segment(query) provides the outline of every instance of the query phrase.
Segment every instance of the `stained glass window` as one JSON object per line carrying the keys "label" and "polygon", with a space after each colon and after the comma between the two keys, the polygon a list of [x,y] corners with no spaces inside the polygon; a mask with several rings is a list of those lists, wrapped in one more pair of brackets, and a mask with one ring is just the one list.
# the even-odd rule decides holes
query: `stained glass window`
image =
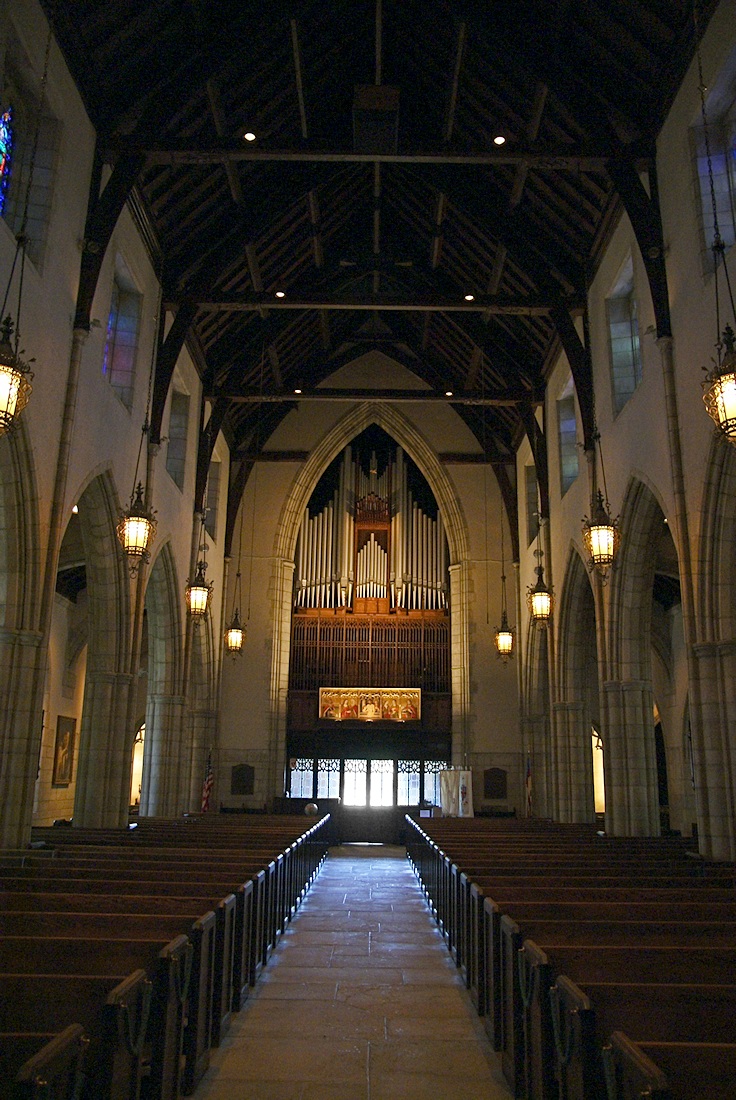
{"label": "stained glass window", "polygon": [[0,117],[0,215],[3,211],[12,162],[13,140],[12,113],[9,107]]}

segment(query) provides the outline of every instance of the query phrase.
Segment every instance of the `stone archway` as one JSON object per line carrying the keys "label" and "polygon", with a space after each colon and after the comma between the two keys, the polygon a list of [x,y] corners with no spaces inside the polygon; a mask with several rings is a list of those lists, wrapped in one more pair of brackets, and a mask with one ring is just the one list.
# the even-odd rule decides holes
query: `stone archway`
{"label": "stone archway", "polygon": [[599,723],[598,674],[595,601],[588,573],[577,550],[571,549],[559,604],[558,644],[559,690],[560,698],[553,705],[554,712],[556,779],[559,821],[589,822],[594,820],[593,767],[591,741],[591,726]]}
{"label": "stone archway", "polygon": [[29,840],[42,729],[43,683],[45,659],[40,628],[41,557],[42,553],[38,493],[32,450],[25,423],[21,420],[17,429],[0,440],[0,847],[23,847]]}
{"label": "stone archway", "polygon": [[621,524],[621,548],[610,582],[610,616],[606,625],[608,662],[607,677],[603,685],[602,720],[606,750],[606,831],[614,835],[660,835],[657,773],[653,713],[652,662],[652,608],[658,544],[665,518],[661,507],[652,490],[640,480],[632,479],[625,496]]}
{"label": "stone archway", "polygon": [[114,529],[120,512],[110,473],[103,472],[92,479],[78,500],[78,512],[84,550],[88,598],[88,645],[73,824],[88,827],[120,826],[127,822],[132,740],[126,736],[126,718],[131,680],[128,664],[131,622],[129,576]]}
{"label": "stone archway", "polygon": [[148,651],[148,690],[146,712],[146,732],[140,806],[140,815],[164,815],[179,812],[182,807],[182,782],[180,774],[181,742],[184,718],[182,623],[180,590],[171,545],[167,542],[160,547],[149,573],[145,599]]}
{"label": "stone archway", "polygon": [[433,492],[441,510],[449,548],[450,566],[452,633],[451,661],[453,757],[459,764],[468,750],[468,721],[470,701],[469,642],[469,558],[467,525],[452,483],[433,450],[414,424],[389,403],[364,402],[351,409],[314,448],[296,478],[282,510],[275,538],[273,580],[273,618],[270,705],[271,722],[269,764],[269,789],[276,794],[281,788],[285,745],[293,572],[297,537],[304,509],[322,473],[340,451],[372,423],[381,427],[402,447],[418,466]]}

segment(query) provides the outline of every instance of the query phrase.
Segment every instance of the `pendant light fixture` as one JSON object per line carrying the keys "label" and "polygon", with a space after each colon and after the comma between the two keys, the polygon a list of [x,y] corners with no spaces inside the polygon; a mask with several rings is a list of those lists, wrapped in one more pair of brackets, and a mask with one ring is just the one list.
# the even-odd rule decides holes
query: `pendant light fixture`
{"label": "pendant light fixture", "polygon": [[538,547],[534,553],[538,563],[535,569],[537,576],[537,583],[533,586],[529,586],[527,592],[527,603],[531,618],[544,627],[550,619],[554,608],[554,593],[545,583],[542,563],[543,551]]}
{"label": "pendant light fixture", "polygon": [[697,4],[694,0],[694,19],[701,113],[713,220],[713,240],[711,248],[713,254],[716,340],[714,345],[716,353],[712,369],[706,371],[703,383],[703,399],[707,410],[721,435],[730,442],[736,444],[736,336],[730,321],[721,330],[721,315],[719,281],[719,270],[723,272],[732,319],[736,326],[736,308],[728,268],[725,259],[725,245],[720,233],[705,95],[706,89],[704,84],[700,49]]}
{"label": "pendant light fixture", "polygon": [[591,518],[583,517],[583,539],[588,555],[588,569],[596,570],[605,582],[612,566],[620,543],[619,518],[611,518],[600,439],[600,435],[594,422],[593,441],[598,448],[603,486],[603,491],[594,484],[591,505]]}
{"label": "pendant light fixture", "polygon": [[[121,513],[116,532],[122,548],[128,559],[131,577],[136,574],[141,564],[149,562],[150,557],[150,547],[155,537],[157,524],[154,511],[146,503],[143,484],[138,477],[144,440],[146,440],[150,429],[150,413],[157,344],[156,336],[152,343],[148,390],[145,417],[142,427],[130,501],[127,510]],[[157,334],[160,330],[162,299],[160,290],[158,308],[154,327]]]}
{"label": "pendant light fixture", "polygon": [[501,538],[501,588],[502,602],[501,623],[495,634],[495,641],[498,657],[507,663],[509,657],[513,656],[514,642],[514,633],[508,622],[507,607],[505,565],[504,544],[503,509],[500,516]]}
{"label": "pendant light fixture", "polygon": [[246,632],[240,621],[240,614],[239,609],[242,603],[241,574],[242,544],[243,512],[243,504],[241,500],[240,530],[238,556],[238,561],[233,600],[234,608],[232,617],[225,631],[224,643],[226,652],[235,657],[242,653]]}
{"label": "pendant light fixture", "polygon": [[200,514],[200,540],[199,547],[202,557],[198,560],[193,580],[187,582],[186,593],[187,610],[196,623],[201,620],[207,615],[213,586],[212,582],[207,582],[206,577],[207,563],[206,558],[207,546],[205,526],[205,511]]}
{"label": "pendant light fixture", "polygon": [[[31,394],[33,373],[30,365],[36,360],[24,360],[25,351],[20,347],[21,329],[21,309],[23,293],[29,214],[41,125],[41,119],[47,86],[51,40],[51,27],[49,24],[38,104],[38,108],[30,154],[20,227],[16,237],[16,248],[0,310],[0,436],[15,428]],[[6,111],[3,115],[3,161],[9,160],[13,153],[12,112]],[[15,317],[6,312],[16,270],[18,274],[18,287]],[[3,180],[7,186],[8,174],[7,165]]]}

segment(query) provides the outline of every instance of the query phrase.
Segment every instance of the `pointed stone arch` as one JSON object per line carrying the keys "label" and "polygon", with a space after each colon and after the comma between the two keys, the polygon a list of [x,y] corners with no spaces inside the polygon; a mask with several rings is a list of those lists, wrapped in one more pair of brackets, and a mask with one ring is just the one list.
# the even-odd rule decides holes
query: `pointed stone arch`
{"label": "pointed stone arch", "polygon": [[82,826],[118,826],[127,823],[128,800],[120,798],[120,792],[126,790],[124,776],[130,769],[130,755],[127,750],[126,715],[131,679],[128,664],[131,623],[130,587],[127,566],[118,542],[115,529],[119,514],[119,501],[110,472],[106,470],[93,477],[78,499],[79,518],[85,555],[88,601],[88,647],[73,823]]}
{"label": "pointed stone arch", "polygon": [[273,642],[271,666],[269,784],[272,791],[280,791],[285,751],[286,722],[293,574],[297,537],[304,510],[322,473],[346,445],[372,424],[378,425],[400,445],[418,466],[433,492],[441,510],[449,548],[450,572],[452,695],[452,726],[453,756],[459,764],[468,749],[468,720],[470,699],[469,646],[469,557],[467,524],[452,482],[433,449],[415,425],[389,402],[363,402],[350,409],[317,444],[298,473],[284,503],[275,536],[272,582]]}
{"label": "pointed stone arch", "polygon": [[558,607],[558,683],[559,699],[553,704],[554,716],[557,799],[559,820],[577,822],[594,821],[594,802],[591,727],[599,712],[596,612],[594,595],[588,572],[577,548],[573,545],[570,550]]}
{"label": "pointed stone arch", "polygon": [[29,841],[42,729],[42,703],[45,654],[41,649],[40,613],[42,556],[38,490],[32,448],[26,424],[22,419],[17,428],[0,440],[0,847],[22,847]]}
{"label": "pointed stone arch", "polygon": [[414,424],[392,405],[382,402],[364,402],[356,406],[337,422],[312,451],[296,477],[292,489],[285,502],[277,529],[274,553],[277,559],[294,559],[297,537],[304,509],[322,473],[343,448],[373,423],[385,430],[410,456],[420,469],[434,493],[441,510],[449,547],[451,564],[468,559],[467,525],[451,481],[432,448]]}

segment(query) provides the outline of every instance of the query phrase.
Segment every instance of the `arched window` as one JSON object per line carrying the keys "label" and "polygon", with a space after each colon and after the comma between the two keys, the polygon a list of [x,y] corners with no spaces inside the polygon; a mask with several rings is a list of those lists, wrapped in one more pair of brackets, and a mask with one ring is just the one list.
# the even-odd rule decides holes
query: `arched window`
{"label": "arched window", "polygon": [[13,129],[11,108],[8,108],[0,117],[0,215],[3,210],[11,171],[13,147]]}

